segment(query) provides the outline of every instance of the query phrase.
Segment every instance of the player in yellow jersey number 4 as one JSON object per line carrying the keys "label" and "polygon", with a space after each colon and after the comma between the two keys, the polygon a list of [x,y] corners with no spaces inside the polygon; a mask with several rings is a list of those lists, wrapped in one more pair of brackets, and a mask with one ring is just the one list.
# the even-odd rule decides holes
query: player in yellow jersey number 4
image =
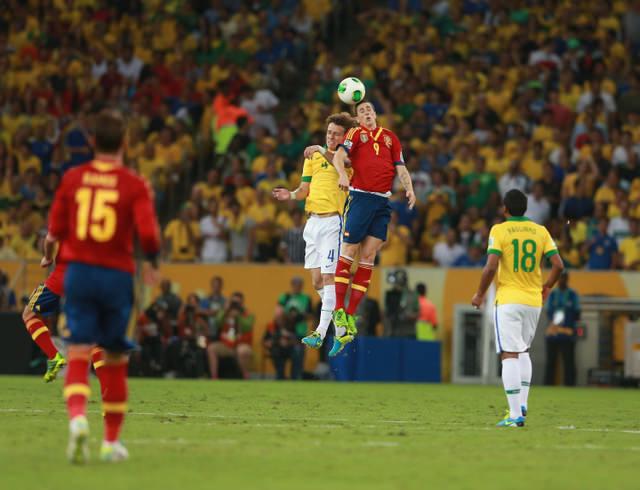
{"label": "player in yellow jersey number 4", "polygon": [[[314,288],[318,291],[322,301],[320,320],[316,330],[302,340],[303,344],[313,348],[320,348],[326,335],[336,303],[335,273],[340,252],[340,242],[342,230],[342,216],[347,196],[347,192],[339,190],[338,183],[339,175],[332,164],[333,156],[338,145],[343,141],[346,131],[358,124],[348,113],[338,113],[327,117],[326,148],[316,145],[308,147],[304,153],[305,158],[300,186],[293,191],[281,188],[274,189],[273,196],[280,201],[289,200],[306,200],[305,209],[309,217],[305,226],[303,237],[305,241],[305,269],[310,269]],[[345,334],[345,328],[336,328],[336,336],[340,337]]]}
{"label": "player in yellow jersey number 4", "polygon": [[[504,197],[504,213],[506,221],[491,228],[487,252],[488,257],[477,292],[472,299],[472,305],[479,309],[484,302],[484,297],[497,271],[497,284],[494,317],[494,328],[496,339],[496,349],[502,360],[502,379],[509,407],[509,414],[496,425],[500,427],[524,427],[527,412],[529,388],[531,380],[532,368],[529,352],[535,333],[543,303],[565,268],[556,246],[547,229],[531,221],[524,216],[527,208],[527,198],[520,190],[512,189]],[[552,269],[544,285],[542,279],[541,265],[544,258],[551,260]]]}

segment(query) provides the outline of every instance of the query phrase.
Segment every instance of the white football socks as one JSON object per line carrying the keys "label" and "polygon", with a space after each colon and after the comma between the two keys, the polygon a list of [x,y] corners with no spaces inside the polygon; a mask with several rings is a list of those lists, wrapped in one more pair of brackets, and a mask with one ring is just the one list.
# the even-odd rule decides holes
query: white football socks
{"label": "white football socks", "polygon": [[532,365],[530,356],[528,352],[519,354],[519,363],[521,382],[520,402],[521,406],[527,409],[528,405],[528,398],[531,380],[532,378]]}
{"label": "white football socks", "polygon": [[324,287],[322,288],[316,289],[316,291],[319,296],[322,302],[323,299]]}
{"label": "white football socks", "polygon": [[324,339],[331,321],[336,302],[336,298],[335,285],[331,284],[332,285],[325,285],[323,289],[323,293],[320,317],[319,325],[315,330],[320,333],[321,337]]}
{"label": "white football socks", "polygon": [[510,418],[517,418],[522,416],[521,410],[520,399],[521,385],[520,364],[518,358],[507,358],[502,360],[502,379],[509,406],[510,414]]}

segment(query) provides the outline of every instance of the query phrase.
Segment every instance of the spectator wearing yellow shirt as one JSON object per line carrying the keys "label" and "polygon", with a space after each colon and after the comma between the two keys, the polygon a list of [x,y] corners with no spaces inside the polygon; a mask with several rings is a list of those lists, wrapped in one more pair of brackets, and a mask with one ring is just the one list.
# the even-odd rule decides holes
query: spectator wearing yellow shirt
{"label": "spectator wearing yellow shirt", "polygon": [[175,142],[175,136],[174,131],[170,126],[165,126],[160,132],[159,138],[155,146],[155,153],[158,158],[166,163],[167,169],[174,169],[180,166],[183,154],[181,149]]}
{"label": "spectator wearing yellow shirt", "polygon": [[196,183],[195,187],[200,190],[203,199],[208,202],[212,199],[220,200],[223,188],[221,184],[220,171],[216,169],[208,170],[206,181]]}
{"label": "spectator wearing yellow shirt", "polygon": [[449,167],[457,169],[462,177],[464,177],[468,174],[472,172],[474,168],[474,160],[472,157],[470,149],[468,144],[464,143],[459,146],[459,148],[455,158],[449,163]]}
{"label": "spectator wearing yellow shirt", "polygon": [[11,247],[8,240],[6,239],[4,235],[0,235],[0,260],[6,261],[17,260],[19,257],[17,253]]}
{"label": "spectator wearing yellow shirt", "polygon": [[265,170],[265,177],[259,181],[256,189],[270,195],[274,188],[287,188],[288,182],[279,176],[277,169],[275,161],[272,160],[267,163]]}
{"label": "spectator wearing yellow shirt", "polygon": [[489,148],[493,151],[480,151],[481,155],[485,156],[487,173],[488,172],[495,174],[496,178],[498,179],[508,172],[510,161],[505,152],[504,143],[500,142]]}
{"label": "spectator wearing yellow shirt", "polygon": [[252,231],[252,235],[256,260],[260,262],[266,262],[277,257],[277,240],[275,227],[276,213],[277,209],[275,204],[267,199],[267,194],[263,191],[257,191],[256,196],[256,202],[249,207],[247,214],[253,225]]}
{"label": "spectator wearing yellow shirt", "polygon": [[199,223],[193,219],[192,206],[185,205],[182,210],[179,217],[169,222],[164,232],[165,246],[166,253],[168,254],[169,260],[187,262],[195,261],[199,250],[200,232]]}
{"label": "spectator wearing yellow shirt", "polygon": [[420,260],[424,262],[433,262],[433,248],[438,243],[445,240],[445,238],[440,221],[435,221],[430,224],[428,230],[423,231],[420,241]]}
{"label": "spectator wearing yellow shirt", "polygon": [[229,238],[230,245],[231,261],[240,261],[244,262],[249,261],[252,256],[252,251],[250,248],[250,241],[251,223],[247,216],[243,211],[239,203],[234,198],[230,203],[224,214],[226,228]]}
{"label": "spectator wearing yellow shirt", "polygon": [[142,155],[137,160],[138,172],[150,182],[155,191],[159,191],[164,190],[166,183],[167,162],[156,153],[156,145],[151,141],[146,141]]}
{"label": "spectator wearing yellow shirt", "polygon": [[619,188],[619,177],[617,169],[613,168],[609,171],[605,182],[598,188],[593,199],[597,203],[613,204],[616,200],[616,194]]}
{"label": "spectator wearing yellow shirt", "polygon": [[39,159],[34,155],[31,152],[29,144],[25,140],[25,142],[19,144],[19,145],[15,152],[15,156],[17,160],[18,164],[18,170],[19,174],[24,175],[26,174],[28,170],[34,170],[37,174],[41,174],[41,164]]}
{"label": "spectator wearing yellow shirt", "polygon": [[522,161],[522,168],[524,172],[529,178],[532,181],[540,180],[543,176],[544,171],[545,155],[543,142],[539,140],[533,142],[532,149],[526,153]]}
{"label": "spectator wearing yellow shirt", "polygon": [[632,219],[629,223],[630,227],[630,235],[622,240],[619,247],[622,258],[622,264],[625,270],[640,271],[640,220],[636,219]]}
{"label": "spectator wearing yellow shirt", "polygon": [[275,150],[277,145],[275,140],[270,137],[265,137],[260,144],[260,150],[261,154],[254,159],[251,164],[251,171],[254,178],[255,179],[265,172],[267,165],[270,161],[274,161],[276,165],[276,168],[279,172],[282,168],[282,158],[278,156]]}
{"label": "spectator wearing yellow shirt", "polygon": [[532,135],[532,139],[535,141],[539,141],[544,142],[552,141],[554,137],[553,118],[553,111],[547,109],[542,112],[541,117],[540,125],[535,128]]}
{"label": "spectator wearing yellow shirt", "polygon": [[411,243],[411,229],[398,223],[398,213],[394,211],[391,215],[388,237],[381,250],[380,255],[380,267],[406,265],[409,247]]}
{"label": "spectator wearing yellow shirt", "polygon": [[14,250],[21,259],[30,260],[36,260],[41,258],[41,254],[36,251],[37,242],[37,237],[33,230],[31,224],[27,222],[28,223],[21,223],[18,235],[14,235],[10,243],[10,247]]}

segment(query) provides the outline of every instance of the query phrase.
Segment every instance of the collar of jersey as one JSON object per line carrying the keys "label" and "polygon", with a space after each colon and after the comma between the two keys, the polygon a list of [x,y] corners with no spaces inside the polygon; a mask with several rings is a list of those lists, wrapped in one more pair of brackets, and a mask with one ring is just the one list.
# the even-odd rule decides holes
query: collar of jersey
{"label": "collar of jersey", "polygon": [[524,216],[512,216],[506,219],[508,220],[505,221],[530,221],[530,219]]}

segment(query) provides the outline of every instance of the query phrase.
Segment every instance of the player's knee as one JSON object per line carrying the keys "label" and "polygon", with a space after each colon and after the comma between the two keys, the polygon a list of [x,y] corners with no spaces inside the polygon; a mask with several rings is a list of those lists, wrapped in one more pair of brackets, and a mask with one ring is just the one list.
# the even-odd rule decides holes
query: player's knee
{"label": "player's knee", "polygon": [[[128,360],[128,356],[126,353],[114,352],[105,352],[105,358],[104,356],[105,364],[110,365],[114,365],[126,363]],[[90,352],[93,350],[91,347]]]}
{"label": "player's knee", "polygon": [[27,305],[23,311],[22,316],[23,321],[26,322],[30,320],[35,317],[35,313],[28,307]]}
{"label": "player's knee", "polygon": [[313,288],[317,290],[321,289],[324,285],[323,277],[315,277],[315,275],[312,279]]}
{"label": "player's knee", "polygon": [[333,274],[323,274],[321,277],[321,281],[320,285],[317,289],[324,286],[333,285],[335,282],[335,275]]}
{"label": "player's knee", "polygon": [[342,243],[340,251],[340,254],[349,258],[352,259],[356,256],[359,246],[359,244],[343,243]]}

